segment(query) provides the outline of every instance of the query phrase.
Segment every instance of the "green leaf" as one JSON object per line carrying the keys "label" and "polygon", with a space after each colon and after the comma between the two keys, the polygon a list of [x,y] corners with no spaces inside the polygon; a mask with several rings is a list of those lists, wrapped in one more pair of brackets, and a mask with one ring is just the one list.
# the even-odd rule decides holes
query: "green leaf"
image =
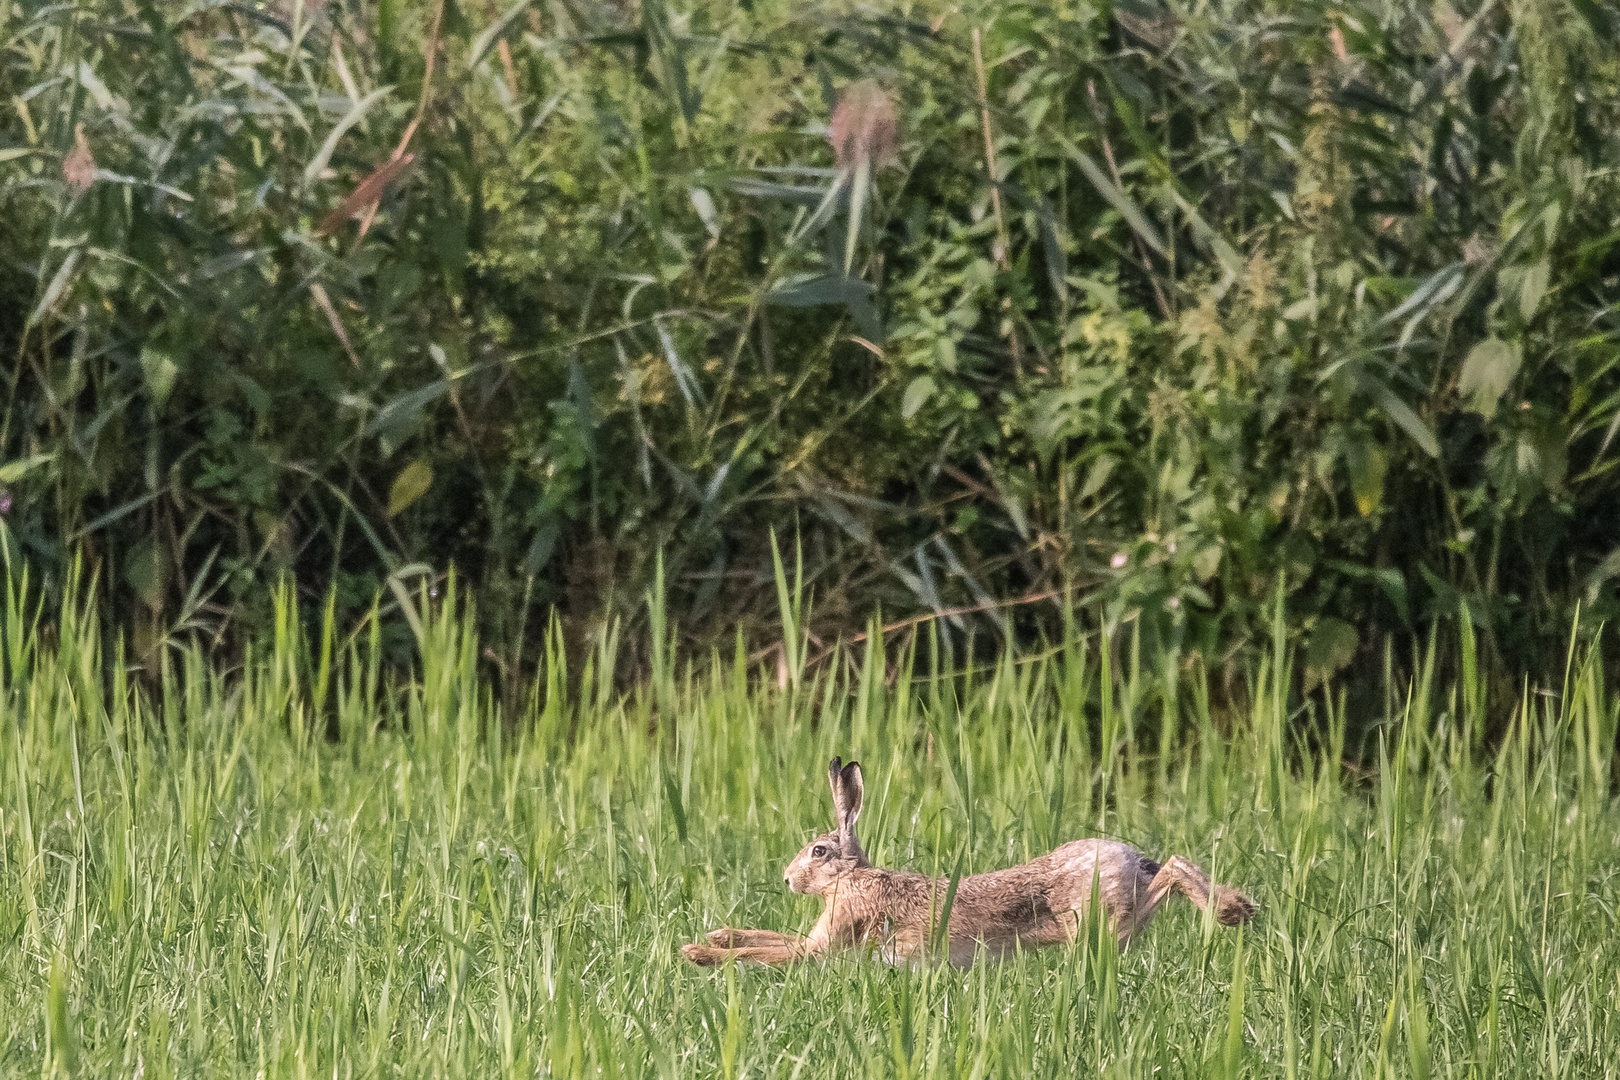
{"label": "green leaf", "polygon": [[1308,296],[1288,306],[1282,313],[1284,319],[1290,321],[1301,321],[1310,319],[1315,316],[1318,306],[1318,300],[1312,296]]}
{"label": "green leaf", "polygon": [[647,49],[647,68],[668,95],[674,98],[685,124],[693,124],[699,110],[701,93],[693,90],[689,82],[686,67],[687,61],[681,42],[671,31],[669,14],[665,0],[643,0],[641,7],[641,28]]}
{"label": "green leaf", "polygon": [[914,378],[907,387],[903,395],[901,411],[902,418],[911,419],[935,392],[937,388],[935,382],[931,376],[924,374]]}
{"label": "green leaf", "polygon": [[1617,35],[1617,14],[1595,0],[1570,0],[1570,6],[1582,17],[1601,40],[1611,40]]}
{"label": "green leaf", "polygon": [[1406,317],[1406,322],[1396,341],[1397,351],[1403,350],[1413,337],[1419,325],[1441,305],[1461,288],[1466,280],[1463,262],[1453,262],[1441,268],[1420,283],[1402,303],[1379,319],[1376,326],[1382,327]]}
{"label": "green leaf", "polygon": [[1098,457],[1092,464],[1088,471],[1080,492],[1080,499],[1086,499],[1092,497],[1100,491],[1112,473],[1117,463],[1115,458],[1106,454]]}
{"label": "green leaf", "polygon": [[522,563],[523,572],[530,577],[537,575],[548,564],[560,536],[561,525],[554,515],[547,515],[538,528]]}
{"label": "green leaf", "polygon": [[1363,517],[1372,514],[1381,504],[1387,467],[1387,456],[1381,446],[1369,440],[1353,444],[1345,458],[1350,475],[1352,490],[1358,511]]}
{"label": "green leaf", "polygon": [[428,492],[432,485],[434,476],[432,468],[423,460],[419,459],[410,463],[398,474],[390,489],[387,512],[390,517],[396,516]]}
{"label": "green leaf", "polygon": [[665,769],[662,774],[666,804],[673,813],[679,840],[684,844],[687,839],[687,819],[679,785],[674,774]]}
{"label": "green leaf", "polygon": [[1381,380],[1363,373],[1361,377],[1361,384],[1374,399],[1387,416],[1432,457],[1439,458],[1439,449],[1437,439],[1427,424]]}
{"label": "green leaf", "polygon": [[167,352],[155,346],[147,345],[142,348],[139,359],[147,390],[154,412],[161,411],[171,393],[178,370],[176,363]]}
{"label": "green leaf", "polygon": [[1411,313],[1418,319],[1457,288],[1463,277],[1464,263],[1453,262],[1436,271],[1421,283],[1406,300],[1382,317],[1376,325],[1383,326],[1392,323]]}
{"label": "green leaf", "polygon": [[1373,571],[1373,577],[1397,613],[1403,624],[1410,624],[1410,617],[1406,583],[1405,578],[1399,569],[1392,567],[1387,567]]}
{"label": "green leaf", "polygon": [[1548,260],[1544,258],[1526,269],[1520,287],[1520,311],[1526,321],[1532,320],[1548,290],[1550,274],[1550,268]]}
{"label": "green leaf", "polygon": [[690,201],[712,240],[718,241],[720,237],[720,228],[718,214],[712,197],[708,191],[701,187],[692,187],[689,192]]}
{"label": "green leaf", "polygon": [[1459,390],[1465,399],[1467,408],[1488,418],[1495,414],[1499,401],[1517,373],[1522,363],[1522,346],[1492,336],[1476,345],[1468,354],[1459,377]]}
{"label": "green leaf", "polygon": [[530,0],[520,0],[482,32],[474,41],[469,49],[468,62],[468,69],[475,68],[494,45],[529,4]]}
{"label": "green leaf", "polygon": [[69,1002],[69,961],[66,953],[59,949],[51,963],[46,999],[46,1023],[48,1039],[54,1061],[48,1071],[55,1072],[58,1068],[68,1076],[73,1076],[78,1070],[77,1045],[77,1034],[71,1021]]}
{"label": "green leaf", "polygon": [[1136,234],[1156,253],[1162,257],[1166,256],[1166,247],[1158,231],[1133,200],[1110,179],[1088,155],[1065,138],[1060,142],[1069,157],[1074,160],[1091,184],[1121,215]]}
{"label": "green leaf", "polygon": [[852,269],[866,198],[871,182],[871,162],[869,158],[863,157],[857,164],[851,189],[845,252],[844,273],[847,277]]}
{"label": "green leaf", "polygon": [[1222,237],[1184,196],[1171,185],[1166,185],[1169,196],[1186,218],[1197,239],[1209,247],[1221,265],[1226,279],[1220,291],[1224,293],[1226,287],[1245,273],[1247,265],[1231,243]]}
{"label": "green leaf", "polygon": [[377,32],[379,41],[384,49],[391,50],[397,47],[396,39],[400,18],[400,9],[405,0],[379,0],[377,8]]}
{"label": "green leaf", "polygon": [[839,204],[839,199],[850,178],[849,170],[841,170],[827,189],[811,215],[790,232],[787,241],[789,247],[795,247],[807,237],[817,232],[831,220]]}
{"label": "green leaf", "polygon": [[128,558],[125,568],[125,579],[146,606],[155,611],[161,608],[168,584],[170,567],[161,547],[151,540],[138,543]]}
{"label": "green leaf", "polygon": [[66,257],[51,280],[45,292],[29,317],[25,329],[30,328],[37,323],[52,310],[68,286],[83,250],[75,247]]}
{"label": "green leaf", "polygon": [[1043,198],[1037,206],[1037,222],[1049,279],[1054,293],[1060,302],[1066,302],[1068,297],[1067,282],[1068,265],[1062,229],[1051,206]]}
{"label": "green leaf", "polygon": [[389,454],[414,432],[420,421],[423,408],[444,394],[449,389],[450,379],[444,379],[402,394],[383,406],[362,431],[363,436],[380,435],[388,445]]}
{"label": "green leaf", "polygon": [[432,577],[432,567],[419,563],[414,563],[401,567],[392,573],[386,582],[407,621],[420,649],[425,639],[425,628],[418,610],[404,582],[410,578],[425,576]]}
{"label": "green leaf", "polygon": [[1567,433],[1556,420],[1543,414],[1543,419],[1520,432],[1516,447],[1516,461],[1523,481],[1520,486],[1522,491],[1532,490],[1529,483],[1530,479],[1543,490],[1554,490],[1562,484],[1567,471]]}
{"label": "green leaf", "polygon": [[369,94],[353,105],[347,113],[329,133],[314,157],[306,166],[303,176],[304,187],[308,190],[325,169],[342,136],[364,117],[365,113],[378,101],[392,92],[393,87],[382,87]]}
{"label": "green leaf", "polygon": [[0,483],[11,484],[16,482],[33,469],[50,461],[55,457],[54,453],[44,453],[7,462],[0,466]]}
{"label": "green leaf", "polygon": [[810,307],[829,304],[847,303],[852,300],[869,296],[875,290],[871,284],[861,279],[838,275],[807,273],[787,277],[767,294],[766,302],[775,305],[791,307]]}
{"label": "green leaf", "polygon": [[1318,621],[1310,637],[1305,659],[1307,692],[1330,677],[1349,663],[1353,658],[1359,643],[1359,636],[1355,628],[1345,621],[1325,616]]}
{"label": "green leaf", "polygon": [[829,189],[802,185],[792,185],[746,177],[737,177],[728,181],[729,188],[735,193],[749,197],[772,199],[812,207],[820,206],[828,197]]}
{"label": "green leaf", "polygon": [[95,72],[87,62],[80,60],[77,66],[77,79],[88,93],[98,109],[105,111],[117,111],[122,104],[127,111],[127,105],[111,93],[105,83]]}

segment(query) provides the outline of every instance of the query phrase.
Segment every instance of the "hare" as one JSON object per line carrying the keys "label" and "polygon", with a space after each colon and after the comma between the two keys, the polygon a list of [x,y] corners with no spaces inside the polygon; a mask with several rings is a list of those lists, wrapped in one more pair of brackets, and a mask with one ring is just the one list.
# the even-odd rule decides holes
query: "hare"
{"label": "hare", "polygon": [[1213,906],[1216,920],[1230,926],[1248,922],[1255,910],[1252,900],[1238,891],[1213,883],[1200,867],[1177,855],[1160,865],[1125,843],[1100,839],[1076,840],[1020,866],[961,878],[952,897],[948,879],[872,867],[856,838],[855,827],[862,808],[863,782],[859,764],[834,757],[828,772],[836,813],[836,830],[815,837],[788,865],[783,876],[792,892],[822,896],[826,908],[807,937],[755,929],[719,929],[706,934],[706,944],[684,944],[683,957],[705,967],[731,960],[784,964],[841,950],[873,947],[890,964],[914,964],[932,959],[938,947],[937,921],[949,904],[947,959],[958,967],[970,965],[981,949],[996,959],[1019,950],[1076,940],[1096,889],[1098,909],[1122,944],[1145,927],[1169,892],[1178,889],[1202,910]]}

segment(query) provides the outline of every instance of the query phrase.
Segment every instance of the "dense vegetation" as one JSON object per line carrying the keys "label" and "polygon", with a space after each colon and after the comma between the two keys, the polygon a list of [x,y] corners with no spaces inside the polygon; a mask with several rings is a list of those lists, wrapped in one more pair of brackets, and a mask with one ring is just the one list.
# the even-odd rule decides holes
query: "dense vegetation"
{"label": "dense vegetation", "polygon": [[[1378,732],[1354,748],[1342,706],[1299,712],[1285,653],[1257,667],[1252,710],[1232,732],[1210,715],[1207,683],[1100,661],[1095,641],[1072,637],[1051,653],[1014,653],[981,672],[941,671],[936,650],[862,647],[805,670],[806,636],[781,627],[795,647],[784,687],[756,681],[745,657],[693,666],[654,637],[661,660],[638,692],[615,694],[612,647],[570,673],[555,635],[541,677],[515,711],[492,699],[471,624],[443,609],[424,622],[420,664],[408,682],[391,681],[376,635],[334,641],[329,618],[306,628],[284,592],[269,636],[230,678],[187,649],[152,692],[103,679],[102,634],[82,609],[34,614],[11,591],[0,625],[0,1075],[247,1077],[585,1076],[731,1077],[1455,1077],[1607,1075],[1620,1057],[1620,812],[1613,797],[1617,704],[1599,666],[1578,651],[1561,681],[1527,688],[1497,749],[1484,743],[1488,693],[1465,635],[1455,688],[1436,682],[1432,655],[1411,683],[1387,683]],[[942,873],[998,868],[1083,834],[1119,835],[1158,855],[1183,852],[1254,893],[1262,912],[1248,929],[1221,929],[1178,900],[1122,955],[1107,936],[961,972],[849,959],[782,970],[701,970],[679,960],[677,946],[722,923],[805,929],[818,905],[782,889],[781,866],[831,816],[825,766],[833,753],[861,758],[868,776],[863,842],[880,863]],[[1345,752],[1372,763],[1375,775],[1342,766]],[[1293,726],[1315,732],[1315,749],[1299,750]]]}
{"label": "dense vegetation", "polygon": [[1615,611],[1620,256],[1620,10],[1606,0],[1249,0],[859,5],[832,0],[192,0],[0,0],[0,354],[6,358],[0,473],[5,550],[58,590],[73,556],[86,555],[131,625],[134,660],[187,636],[217,643],[269,625],[268,585],[286,573],[352,625],[377,595],[409,609],[417,577],[455,565],[479,594],[486,638],[505,651],[556,607],[576,655],[604,611],[635,612],[663,551],[672,613],[693,633],[750,621],[770,600],[770,529],[801,538],[823,638],[867,618],[1039,598],[1004,615],[953,617],[945,633],[1056,630],[1071,601],[1093,626],[1137,619],[1150,647],[1222,664],[1264,628],[1278,583],[1317,676],[1361,656],[1376,670],[1381,641],[1471,612],[1493,664],[1552,670],[1577,600],[1599,620]]}

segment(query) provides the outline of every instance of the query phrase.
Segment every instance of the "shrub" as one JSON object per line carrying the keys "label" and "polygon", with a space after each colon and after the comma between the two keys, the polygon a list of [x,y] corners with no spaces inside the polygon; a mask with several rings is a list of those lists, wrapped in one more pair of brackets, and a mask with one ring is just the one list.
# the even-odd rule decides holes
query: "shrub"
{"label": "shrub", "polygon": [[798,532],[825,630],[855,625],[869,612],[986,607],[1027,596],[1012,625],[1033,630],[1081,603],[1110,627],[1133,619],[1157,646],[1224,659],[1266,624],[1277,583],[1318,678],[1385,633],[1419,631],[1467,606],[1497,649],[1530,663],[1565,630],[1574,601],[1613,611],[1616,428],[1617,112],[1616,11],[1606,3],[1292,2],[907,5],[882,13],[828,1],[479,4],[473,0],[294,0],[249,4],[0,0],[6,37],[0,125],[0,300],[11,367],[0,446],[7,544],[55,575],[82,548],[122,600],[143,657],[172,637],[267,619],[265,580],[287,573],[351,614],[454,562],[474,582],[495,638],[512,641],[532,608],[557,605],[579,630],[612,606],[636,610],[660,549],[681,624],[698,633],[770,608],[770,530]]}

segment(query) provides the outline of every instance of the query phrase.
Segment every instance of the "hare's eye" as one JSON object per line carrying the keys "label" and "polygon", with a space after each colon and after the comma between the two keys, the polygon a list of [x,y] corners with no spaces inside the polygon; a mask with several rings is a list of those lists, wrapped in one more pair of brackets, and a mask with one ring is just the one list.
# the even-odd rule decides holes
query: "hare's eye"
{"label": "hare's eye", "polygon": [[812,850],[812,855],[815,857],[824,857],[828,851],[823,845],[816,845]]}

